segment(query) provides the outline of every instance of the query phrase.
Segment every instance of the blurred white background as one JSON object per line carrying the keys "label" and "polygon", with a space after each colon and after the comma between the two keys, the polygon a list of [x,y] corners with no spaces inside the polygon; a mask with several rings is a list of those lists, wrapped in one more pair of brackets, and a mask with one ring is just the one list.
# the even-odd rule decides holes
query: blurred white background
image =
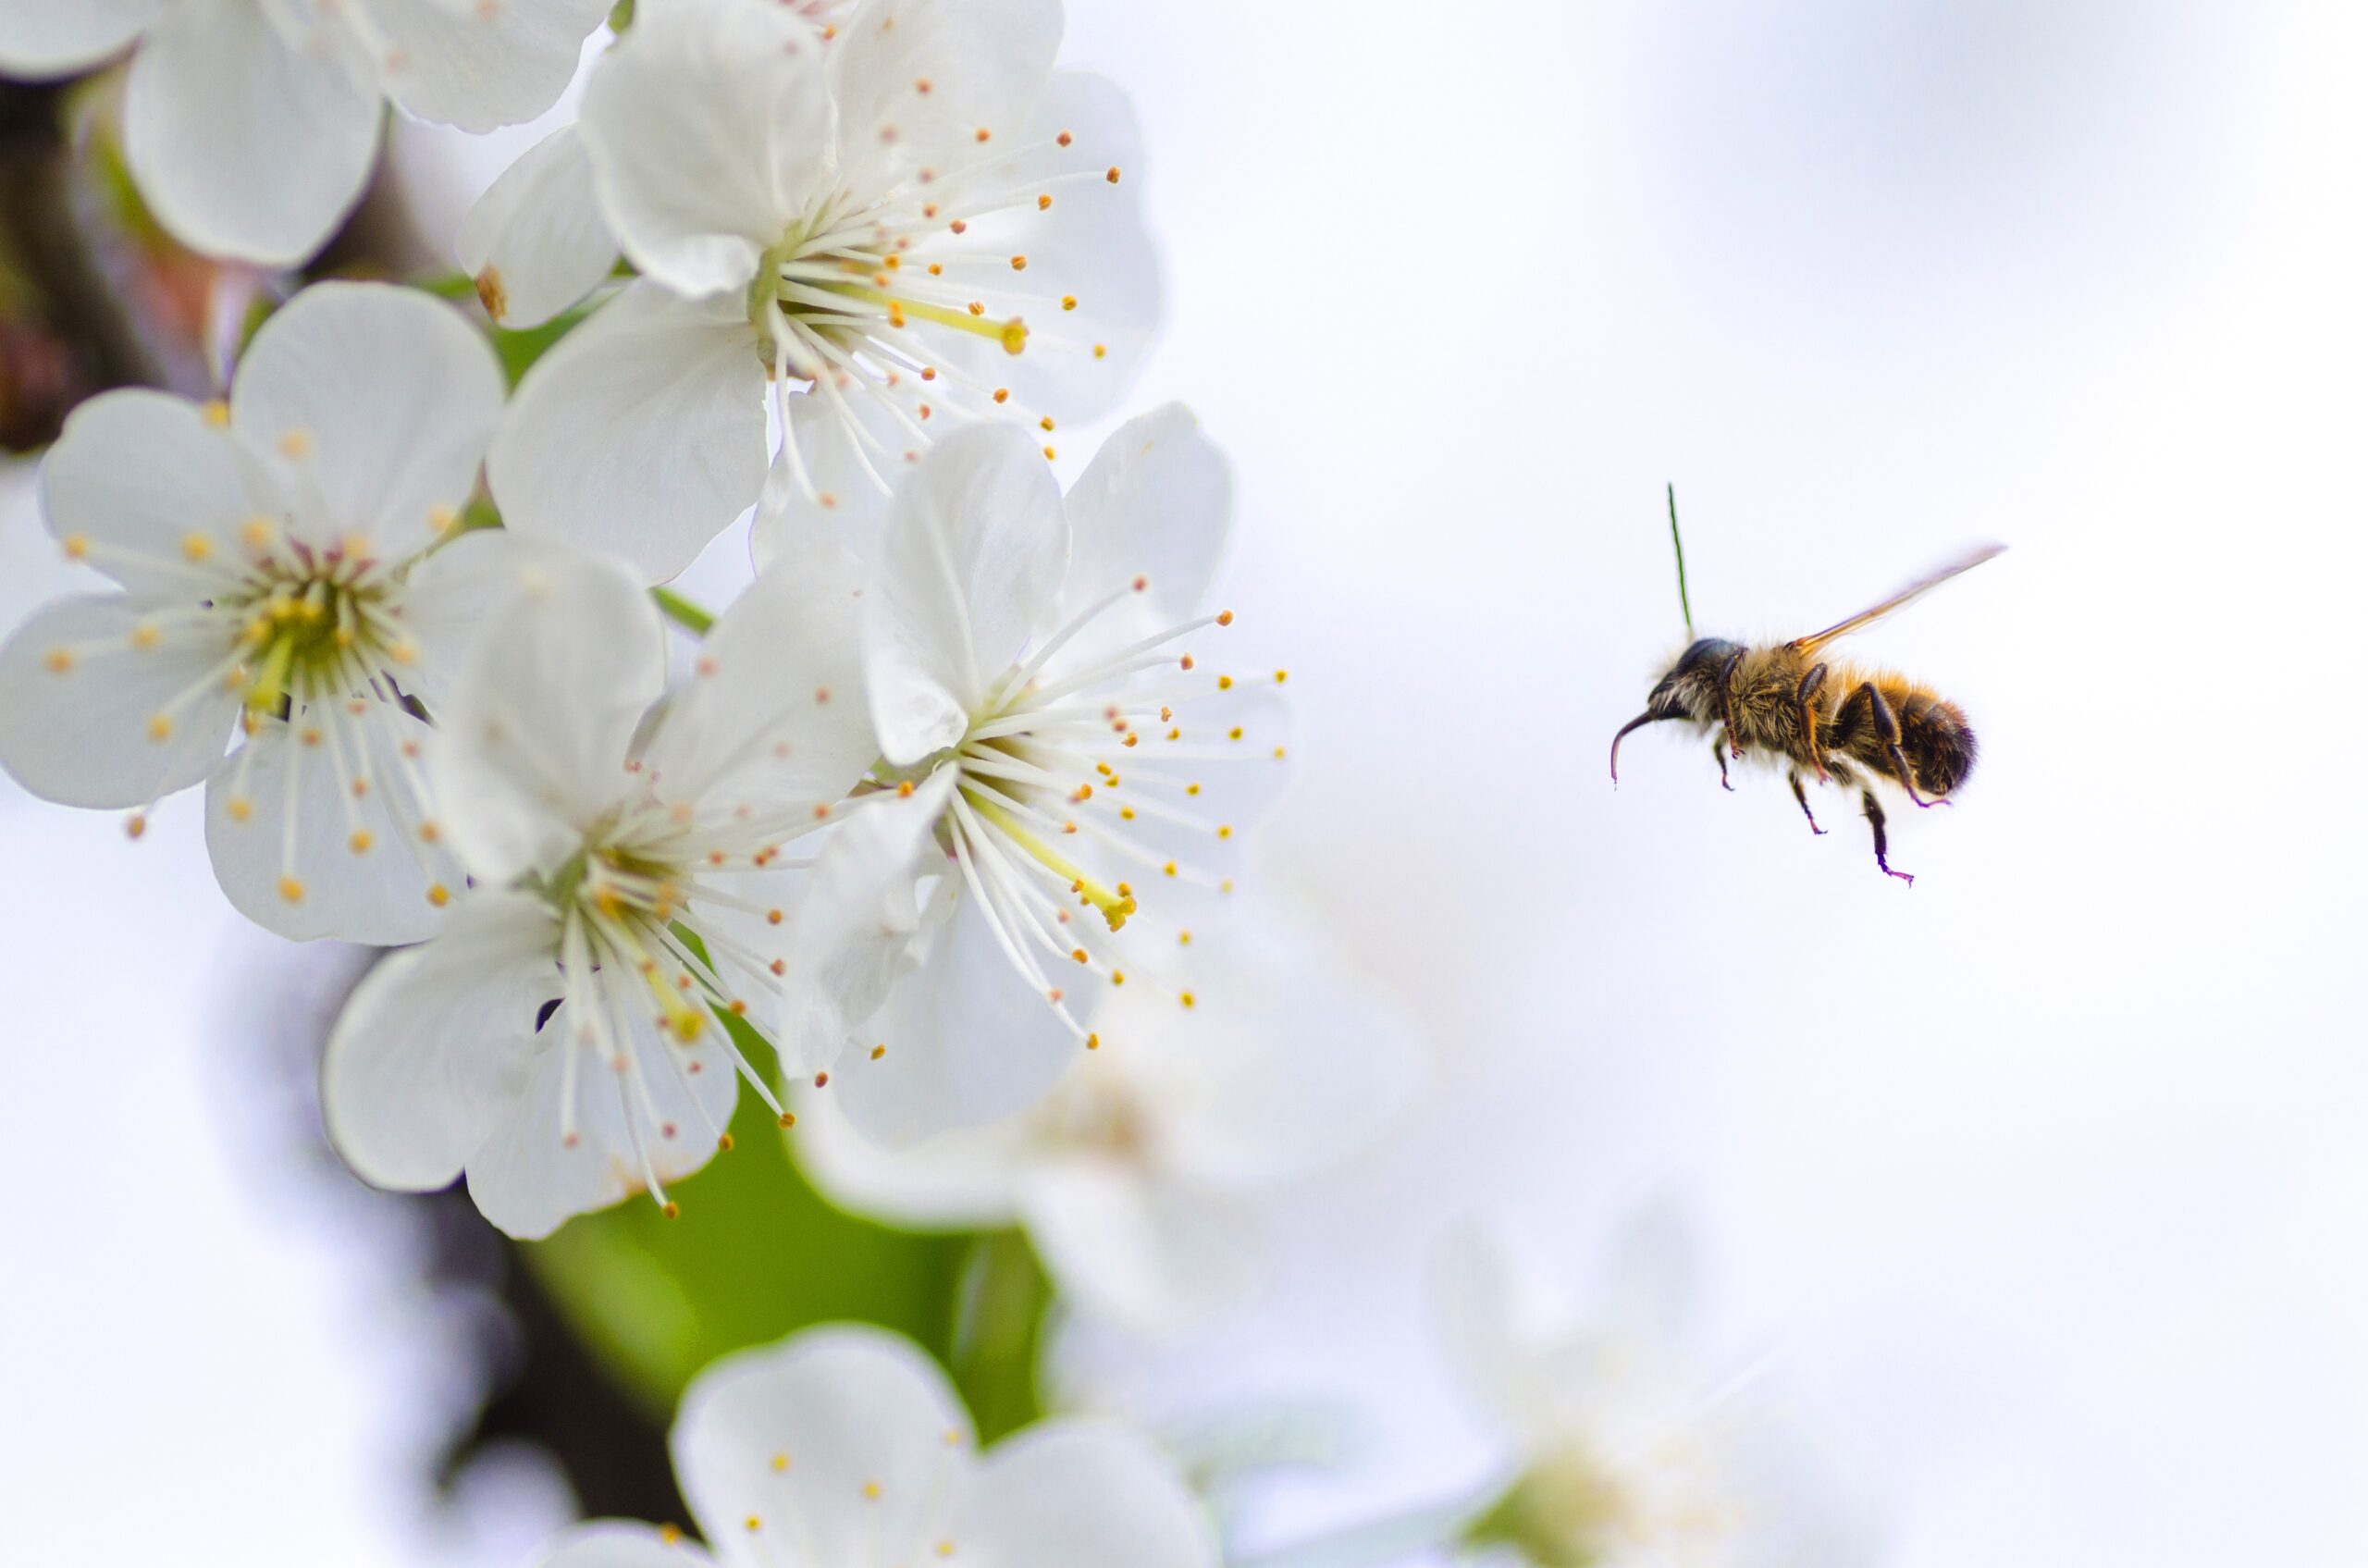
{"label": "blurred white background", "polygon": [[[1429,5],[1071,0],[1070,56],[1131,88],[1153,148],[1142,190],[1169,260],[1171,327],[1139,401],[1185,397],[1240,464],[1243,512],[1235,606],[1301,692],[1301,783],[1273,834],[1276,870],[1341,921],[1351,955],[1425,1026],[1439,1068],[1421,1111],[1382,1154],[1286,1205],[1274,1298],[1204,1342],[1143,1359],[1141,1398],[1178,1414],[1271,1399],[1346,1402],[1368,1423],[1346,1465],[1277,1488],[1254,1521],[1274,1543],[1469,1481],[1490,1453],[1433,1355],[1424,1286],[1432,1239],[1463,1216],[1507,1218],[1541,1265],[1576,1279],[1640,1195],[1679,1193],[1698,1222],[1713,1338],[1740,1362],[1764,1351],[1855,1464],[1898,1568],[2368,1559],[2368,1056],[2356,990],[2363,722],[2353,714],[2368,313],[2368,17],[2354,6],[2152,0]],[[229,1092],[220,1026],[279,957],[233,926],[209,885],[192,803],[165,811],[147,840],[9,794],[0,807],[12,1055],[8,1285],[0,1294],[0,1503],[29,1562],[510,1562],[517,1536],[458,1541],[424,1521],[403,1466],[440,1417],[437,1336],[331,1204],[295,1200]],[[1642,731],[1610,790],[1604,748],[1682,639],[1660,488],[1676,482],[1698,622],[1705,632],[1785,636],[1830,623],[1977,537],[2014,549],[1856,647],[1939,685],[1980,727],[1984,765],[1955,810],[1893,813],[1898,884],[1878,875],[1846,798],[1829,794],[1814,840],[1775,776],[1721,794],[1707,747]],[[427,220],[448,224],[502,157],[413,127],[401,145]],[[0,596],[16,614],[54,579],[16,479],[0,540]],[[518,1531],[554,1503],[518,1481]]]}

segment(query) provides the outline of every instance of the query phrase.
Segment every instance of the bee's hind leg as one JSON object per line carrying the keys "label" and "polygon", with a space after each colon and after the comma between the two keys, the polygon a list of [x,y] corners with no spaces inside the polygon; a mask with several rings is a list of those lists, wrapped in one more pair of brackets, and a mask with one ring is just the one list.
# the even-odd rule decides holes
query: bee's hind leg
{"label": "bee's hind leg", "polygon": [[1864,814],[1871,829],[1875,857],[1879,867],[1888,876],[1899,879],[1912,885],[1915,879],[1912,874],[1890,868],[1887,859],[1887,840],[1884,813],[1871,788],[1862,788],[1861,794]]}
{"label": "bee's hind leg", "polygon": [[1823,835],[1827,831],[1818,824],[1806,796],[1804,776],[1797,767],[1788,770],[1787,777],[1793,793],[1810,826],[1814,834]]}
{"label": "bee's hind leg", "polygon": [[1714,759],[1718,763],[1722,789],[1733,792],[1734,787],[1730,781],[1727,754],[1729,743],[1729,733],[1722,729],[1714,738],[1713,749]]}
{"label": "bee's hind leg", "polygon": [[1948,804],[1946,800],[1927,798],[1917,790],[1913,773],[1901,747],[1902,732],[1896,715],[1879,689],[1870,681],[1861,685],[1852,696],[1852,702],[1865,698],[1881,745],[1896,775],[1896,779],[1913,803],[1921,808]]}

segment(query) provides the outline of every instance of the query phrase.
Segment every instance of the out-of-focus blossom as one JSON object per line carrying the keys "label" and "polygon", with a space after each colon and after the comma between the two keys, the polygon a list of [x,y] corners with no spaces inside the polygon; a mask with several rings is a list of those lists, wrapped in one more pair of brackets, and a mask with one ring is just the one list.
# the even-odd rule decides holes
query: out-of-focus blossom
{"label": "out-of-focus blossom", "polygon": [[1074,1065],[1040,1105],[990,1128],[947,1133],[908,1151],[885,1151],[853,1134],[826,1094],[813,1094],[792,1139],[807,1171],[833,1201],[894,1224],[976,1228],[1022,1224],[1064,1296],[1088,1311],[1146,1335],[1175,1332],[1246,1299],[1261,1280],[1258,1207],[1286,1188],[1365,1147],[1406,1105],[1417,1081],[1418,1050],[1401,1020],[1330,961],[1319,938],[1267,898],[1246,895],[1242,906],[1178,936],[1194,959],[1199,1005],[1189,1011],[1147,985],[1109,989],[1091,1019],[1101,1047]]}
{"label": "out-of-focus blossom", "polygon": [[[850,1067],[828,1079],[865,1135],[894,1143],[1000,1118],[1032,1104],[1094,1036],[1082,1021],[1102,986],[1132,983],[1190,1009],[1196,993],[1126,952],[1174,958],[1174,925],[1159,921],[1160,890],[1185,883],[1230,888],[1223,872],[1284,775],[1279,672],[1240,676],[1200,662],[1181,640],[1232,621],[1205,608],[1228,525],[1231,481],[1225,461],[1181,406],[1169,405],[1116,431],[1066,500],[1026,437],[994,425],[960,430],[934,450],[902,488],[864,605],[865,677],[882,759],[873,777],[899,795],[844,827],[820,853],[811,887],[791,917],[788,1062],[825,1075],[852,1043]],[[1147,907],[1151,931],[1121,933]]]}
{"label": "out-of-focus blossom", "polygon": [[869,0],[834,30],[748,0],[675,0],[642,17],[594,75],[574,137],[538,148],[471,223],[462,252],[498,317],[520,322],[555,310],[603,277],[618,245],[643,275],[539,362],[524,382],[491,458],[491,486],[512,525],[618,552],[655,577],[671,576],[760,494],[767,470],[767,382],[785,429],[783,488],[792,509],[879,516],[899,469],[919,459],[937,431],[981,418],[1020,426],[1047,450],[1058,423],[1102,415],[1121,397],[1157,314],[1157,270],[1125,174],[1137,163],[1137,138],[1124,97],[1099,78],[1050,70],[1062,29],[1057,0]]}
{"label": "out-of-focus blossom", "polygon": [[143,195],[165,226],[198,251],[270,265],[296,264],[317,249],[361,195],[376,157],[388,101],[414,115],[476,132],[525,121],[549,109],[574,74],[583,43],[607,15],[611,0],[0,0],[0,73],[41,79],[81,70],[131,47],[125,106],[127,156]]}
{"label": "out-of-focus blossom", "polygon": [[1686,1348],[1688,1258],[1672,1219],[1657,1213],[1631,1225],[1590,1307],[1575,1314],[1549,1303],[1532,1281],[1517,1278],[1498,1242],[1478,1232],[1459,1233],[1445,1250],[1436,1278],[1447,1348],[1480,1408],[1500,1426],[1513,1450],[1511,1484],[1465,1533],[1468,1545],[1548,1568],[1846,1568],[1868,1558],[1858,1522],[1829,1462],[1753,1374],[1710,1377]]}
{"label": "out-of-focus blossom", "polygon": [[208,784],[207,839],[223,888],[245,914],[283,935],[394,943],[426,936],[462,882],[421,796],[422,706],[440,708],[489,596],[519,558],[549,549],[494,536],[450,538],[501,406],[501,374],[487,343],[450,308],[413,291],[370,284],[321,284],[300,295],[258,331],[226,402],[205,404],[143,389],[110,391],[78,409],[43,470],[45,517],[68,554],[115,579],[122,592],[56,599],[0,646],[0,763],[36,795],[86,808],[142,808],[203,779]]}
{"label": "out-of-focus blossom", "polygon": [[709,1548],[685,1543],[677,1530],[607,1521],[576,1527],[550,1545],[538,1568],[789,1568],[954,1563],[1005,1568],[1216,1568],[1219,1554],[1209,1528],[1172,1464],[1128,1427],[1061,1419],[1039,1425],[977,1454],[968,1416],[943,1372],[907,1340],[882,1330],[848,1326],[812,1329],[710,1364],[686,1389],[670,1439],[676,1476]]}
{"label": "out-of-focus blossom", "polygon": [[479,1209],[511,1235],[540,1237],[571,1216],[645,1190],[664,1204],[664,1183],[696,1171],[722,1145],[741,1073],[772,1098],[710,1011],[724,1007],[770,1034],[785,945],[783,846],[826,823],[873,754],[856,675],[853,562],[819,550],[760,578],[709,631],[688,686],[653,713],[665,682],[664,632],[648,595],[616,564],[588,557],[537,567],[479,644],[447,706],[429,768],[446,838],[477,884],[443,934],[386,961],[358,987],[327,1044],[322,1088],[331,1141],[359,1175],[383,1188],[430,1191],[464,1171]]}

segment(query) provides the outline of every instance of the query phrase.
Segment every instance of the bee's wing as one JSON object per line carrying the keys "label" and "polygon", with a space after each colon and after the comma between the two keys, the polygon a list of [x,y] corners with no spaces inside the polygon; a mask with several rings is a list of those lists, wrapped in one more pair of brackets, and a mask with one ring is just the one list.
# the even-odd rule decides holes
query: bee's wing
{"label": "bee's wing", "polygon": [[1979,547],[1961,557],[1918,579],[1877,604],[1822,631],[1792,642],[1789,646],[1798,652],[1811,653],[1837,638],[1863,627],[1896,611],[1944,583],[2003,552],[2006,546],[1991,542]]}

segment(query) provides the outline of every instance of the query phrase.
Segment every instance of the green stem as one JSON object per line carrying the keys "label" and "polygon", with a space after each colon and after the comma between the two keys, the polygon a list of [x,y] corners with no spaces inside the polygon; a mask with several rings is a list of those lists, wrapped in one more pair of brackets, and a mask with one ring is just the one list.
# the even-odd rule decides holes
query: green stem
{"label": "green stem", "polygon": [[1404,1560],[1459,1540],[1479,1506],[1468,1499],[1449,1503],[1432,1502],[1356,1525],[1237,1564],[1235,1568],[1370,1568]]}
{"label": "green stem", "polygon": [[1673,481],[1668,485],[1668,499],[1682,609],[1689,639],[1694,636],[1682,543],[1674,498]]}
{"label": "green stem", "polygon": [[656,586],[649,589],[653,599],[662,613],[695,635],[704,636],[713,626],[717,616],[665,586]]}
{"label": "green stem", "polygon": [[1035,1381],[1047,1314],[1053,1303],[1053,1289],[1023,1232],[1013,1229],[983,1233],[976,1238],[965,1268],[949,1366],[972,1414],[982,1446],[1029,1424],[1043,1414]]}

